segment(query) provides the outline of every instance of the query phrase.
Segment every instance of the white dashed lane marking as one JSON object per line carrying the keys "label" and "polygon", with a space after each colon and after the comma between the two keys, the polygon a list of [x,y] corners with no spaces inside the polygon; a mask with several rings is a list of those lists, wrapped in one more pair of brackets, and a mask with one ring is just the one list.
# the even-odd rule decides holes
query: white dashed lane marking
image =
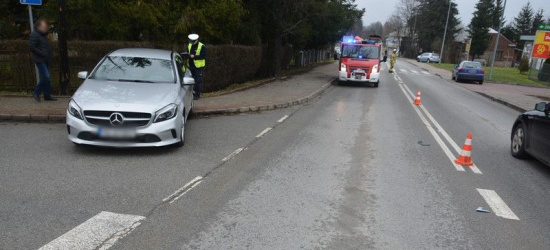
{"label": "white dashed lane marking", "polygon": [[103,211],[49,243],[40,248],[39,250],[68,249],[92,250],[93,249],[108,249],[116,243],[116,241],[124,237],[141,224],[141,221],[146,218],[142,216],[121,214]]}
{"label": "white dashed lane marking", "polygon": [[225,162],[231,159],[244,150],[244,148],[240,148],[236,150],[229,155],[222,159],[223,162]]}
{"label": "white dashed lane marking", "polygon": [[519,220],[519,219],[514,213],[500,197],[494,190],[479,189],[479,187],[477,190],[491,208],[495,214],[497,216],[508,219],[515,220]]}
{"label": "white dashed lane marking", "polygon": [[189,187],[190,186],[196,183],[201,181],[203,178],[202,176],[198,176],[194,178],[194,179],[187,183],[182,187],[177,190],[167,197],[163,199],[163,202],[170,201],[174,199],[176,197],[180,196],[180,194],[186,191]]}
{"label": "white dashed lane marking", "polygon": [[256,136],[256,138],[259,138],[263,136],[267,133],[273,128],[269,127],[265,129]]}
{"label": "white dashed lane marking", "polygon": [[290,116],[288,115],[286,115],[284,116],[278,120],[278,123],[282,123],[283,122]]}

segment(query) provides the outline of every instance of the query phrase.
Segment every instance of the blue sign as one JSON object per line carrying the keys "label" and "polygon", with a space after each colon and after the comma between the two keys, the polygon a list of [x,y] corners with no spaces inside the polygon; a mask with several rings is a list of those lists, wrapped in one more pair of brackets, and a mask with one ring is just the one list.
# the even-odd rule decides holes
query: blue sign
{"label": "blue sign", "polygon": [[20,0],[21,5],[22,4],[29,5],[42,5],[42,0]]}

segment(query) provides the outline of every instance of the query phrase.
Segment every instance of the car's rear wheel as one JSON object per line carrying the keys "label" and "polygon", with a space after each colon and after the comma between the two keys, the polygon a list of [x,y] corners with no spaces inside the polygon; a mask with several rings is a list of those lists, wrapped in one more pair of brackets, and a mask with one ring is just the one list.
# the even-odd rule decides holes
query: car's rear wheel
{"label": "car's rear wheel", "polygon": [[456,77],[454,76],[452,76],[452,80],[456,80]]}
{"label": "car's rear wheel", "polygon": [[482,79],[480,82],[479,80],[479,84],[482,85],[484,81]]}
{"label": "car's rear wheel", "polygon": [[520,159],[528,157],[527,156],[527,154],[525,150],[525,130],[523,124],[519,123],[521,124],[518,124],[514,127],[512,139],[511,144],[511,154],[516,158],[520,158]]}
{"label": "car's rear wheel", "polygon": [[426,59],[428,60],[425,62],[430,63],[430,59]]}
{"label": "car's rear wheel", "polygon": [[180,137],[180,141],[173,145],[176,147],[183,147],[185,143],[185,123],[186,125],[185,117],[186,116],[182,115],[182,121]]}

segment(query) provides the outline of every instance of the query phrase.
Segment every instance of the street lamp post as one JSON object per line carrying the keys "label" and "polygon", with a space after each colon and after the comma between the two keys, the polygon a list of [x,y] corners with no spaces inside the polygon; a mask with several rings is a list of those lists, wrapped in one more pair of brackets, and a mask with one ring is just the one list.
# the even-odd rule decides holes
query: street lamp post
{"label": "street lamp post", "polygon": [[447,30],[449,19],[451,7],[451,0],[449,0],[449,4],[447,16],[445,27],[443,39],[441,48],[439,64],[441,64],[441,62],[443,59],[443,52],[446,38]]}
{"label": "street lamp post", "polygon": [[[499,42],[501,33],[502,23],[502,17],[501,15],[499,18],[499,25],[498,32],[492,55],[491,62],[491,66],[489,74],[489,79],[492,80],[494,64],[496,55],[497,49]],[[503,16],[505,10],[506,4],[507,1],[505,0],[502,12],[502,14]]]}

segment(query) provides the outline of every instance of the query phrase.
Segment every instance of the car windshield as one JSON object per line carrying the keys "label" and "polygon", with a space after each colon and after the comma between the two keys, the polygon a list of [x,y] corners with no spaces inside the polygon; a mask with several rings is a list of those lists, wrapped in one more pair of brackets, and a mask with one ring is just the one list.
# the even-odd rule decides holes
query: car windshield
{"label": "car windshield", "polygon": [[343,48],[342,57],[345,58],[350,58],[369,59],[379,59],[379,48],[375,46],[361,46],[355,45],[357,46],[350,45],[352,46],[344,46]]}
{"label": "car windshield", "polygon": [[112,56],[108,56],[97,69],[90,78],[92,79],[128,82],[159,83],[175,83],[175,72],[174,72],[171,60],[150,58],[136,57]]}
{"label": "car windshield", "polygon": [[481,63],[477,62],[465,62],[463,65],[464,68],[479,68],[483,67],[481,65]]}

